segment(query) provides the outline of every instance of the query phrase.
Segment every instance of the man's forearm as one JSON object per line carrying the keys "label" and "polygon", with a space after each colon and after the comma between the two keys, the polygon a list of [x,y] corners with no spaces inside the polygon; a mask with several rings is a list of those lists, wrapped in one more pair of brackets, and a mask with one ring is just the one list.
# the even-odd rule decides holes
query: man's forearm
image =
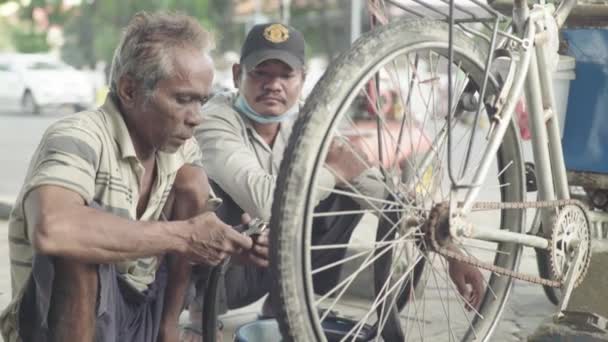
{"label": "man's forearm", "polygon": [[33,231],[32,240],[34,246],[39,252],[50,255],[77,259],[87,263],[109,263],[142,257],[164,254],[168,252],[177,252],[183,249],[186,238],[180,234],[186,229],[187,222],[183,221],[167,222],[156,222],[135,221],[118,217],[102,211],[84,206],[75,206],[68,210],[54,211],[38,219]]}

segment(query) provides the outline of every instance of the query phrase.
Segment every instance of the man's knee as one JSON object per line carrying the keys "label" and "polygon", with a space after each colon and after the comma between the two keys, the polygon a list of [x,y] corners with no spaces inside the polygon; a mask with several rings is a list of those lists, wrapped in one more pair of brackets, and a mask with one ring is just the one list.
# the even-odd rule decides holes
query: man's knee
{"label": "man's knee", "polygon": [[209,183],[205,172],[199,167],[191,165],[184,165],[178,172],[169,198],[167,202],[166,214],[172,220],[188,219],[199,214],[205,210],[209,197]]}

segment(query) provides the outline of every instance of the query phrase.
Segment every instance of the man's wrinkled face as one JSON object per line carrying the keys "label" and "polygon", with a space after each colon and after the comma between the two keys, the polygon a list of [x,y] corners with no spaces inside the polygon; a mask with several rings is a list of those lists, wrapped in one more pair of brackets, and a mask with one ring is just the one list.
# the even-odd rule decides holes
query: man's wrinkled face
{"label": "man's wrinkled face", "polygon": [[237,64],[232,68],[236,86],[252,108],[258,113],[262,115],[270,115],[277,116],[283,114],[289,109],[297,103],[303,86],[305,76],[303,69],[293,69],[288,65],[281,61],[277,60],[268,60],[259,64],[251,70],[243,69],[246,66]]}
{"label": "man's wrinkled face", "polygon": [[144,97],[138,105],[137,124],[141,127],[140,131],[144,141],[158,150],[171,153],[176,151],[189,139],[193,136],[194,129],[201,121],[200,113],[202,105],[206,102],[210,94],[213,78],[213,65],[210,57],[202,52],[191,49],[182,48],[174,51],[172,55],[173,65],[173,72],[167,77],[158,82],[152,95]]}

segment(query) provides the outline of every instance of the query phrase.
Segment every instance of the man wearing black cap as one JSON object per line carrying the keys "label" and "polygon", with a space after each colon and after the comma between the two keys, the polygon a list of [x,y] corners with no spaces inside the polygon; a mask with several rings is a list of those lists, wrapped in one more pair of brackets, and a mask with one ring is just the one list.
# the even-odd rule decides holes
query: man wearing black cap
{"label": "man wearing black cap", "polygon": [[[233,80],[238,92],[217,94],[203,109],[203,123],[196,128],[195,135],[203,153],[203,164],[211,181],[215,184],[216,193],[224,199],[223,213],[217,213],[227,224],[237,225],[244,214],[269,222],[277,174],[292,127],[300,108],[300,96],[306,75],[305,60],[305,42],[301,33],[290,26],[278,23],[255,25],[248,34],[241,50],[240,63],[233,65]],[[357,210],[368,205],[362,201],[322,190],[340,186],[347,182],[354,185],[363,194],[378,198],[385,198],[385,187],[376,180],[378,170],[366,168],[372,163],[360,157],[367,155],[336,142],[331,144],[325,163],[317,175],[317,212],[331,212]],[[225,273],[222,299],[226,301],[225,306],[232,309],[248,305],[269,292],[269,273],[267,269],[235,264],[230,264]],[[346,244],[362,215],[340,215],[328,218],[318,217],[313,220],[312,244]],[[313,281],[316,293],[326,293],[338,282],[339,267],[316,273]],[[337,249],[314,252],[311,259],[313,269],[343,258],[344,250]],[[262,235],[256,241],[254,250],[261,258],[268,258],[268,235]],[[202,310],[202,303],[196,300],[190,308],[191,313]],[[272,315],[267,299],[261,314]],[[199,288],[199,299],[204,290]]]}
{"label": "man wearing black cap", "polygon": [[[250,31],[242,47],[240,61],[233,66],[233,78],[237,93],[220,93],[213,98],[203,110],[203,123],[197,128],[195,135],[202,149],[205,168],[217,194],[225,200],[218,214],[226,223],[235,225],[240,223],[243,214],[269,222],[274,189],[279,167],[293,123],[299,111],[300,97],[306,74],[305,59],[305,42],[301,33],[290,26],[278,23],[255,25]],[[262,268],[248,267],[232,264],[227,268],[219,302],[225,301],[224,307],[231,309],[249,305],[269,292],[269,270]],[[341,147],[334,146],[327,161],[328,168],[321,169],[320,180],[323,187],[330,189],[336,186],[337,178],[349,181],[361,175],[367,169],[363,163],[357,163],[353,152]],[[330,222],[322,219],[315,221],[316,240],[337,243],[346,243],[361,216],[351,215]],[[319,196],[318,211],[357,209],[358,204],[349,198],[322,192]],[[319,280],[314,283],[321,293],[338,280],[339,273],[334,270],[319,273]],[[197,297],[190,307],[193,324],[201,321],[196,312],[202,310],[203,281],[199,281]],[[268,257],[268,235],[262,235],[257,239],[254,249],[263,259]],[[340,257],[334,253],[326,253],[315,258],[321,264]],[[267,300],[262,311],[262,315],[272,315]],[[330,166],[340,177],[336,177],[328,170]],[[190,326],[189,332],[193,332],[195,327]],[[195,341],[192,335],[188,341]]]}

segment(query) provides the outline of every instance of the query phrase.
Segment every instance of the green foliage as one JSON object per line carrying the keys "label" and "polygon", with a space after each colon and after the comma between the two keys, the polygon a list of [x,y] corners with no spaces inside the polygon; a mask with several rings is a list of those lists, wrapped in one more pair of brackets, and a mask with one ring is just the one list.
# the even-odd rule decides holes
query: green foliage
{"label": "green foliage", "polygon": [[[36,7],[44,7],[49,13],[49,24],[63,27],[65,43],[62,47],[61,54],[68,63],[77,66],[93,66],[100,60],[110,63],[114,50],[120,38],[122,29],[137,11],[150,11],[165,10],[182,12],[199,19],[201,24],[213,32],[216,38],[216,51],[218,55],[227,50],[238,51],[244,38],[248,18],[236,18],[232,12],[236,1],[226,0],[82,0],[81,5],[66,11],[61,4],[63,0],[31,0],[29,5],[22,8],[18,14],[22,21],[12,37],[12,44],[18,51],[46,51],[49,47],[46,41],[46,32],[39,32],[34,29],[33,14]],[[291,24],[303,32],[307,40],[309,56],[320,54],[332,56],[349,47],[349,25],[344,24],[349,22],[350,0],[322,0],[313,2],[308,7],[293,6],[291,12]],[[279,13],[264,13],[270,18],[278,19]],[[10,0],[0,0],[1,4]],[[0,38],[0,49],[3,44]]]}
{"label": "green foliage", "polygon": [[46,33],[42,32],[36,32],[32,30],[28,29],[14,29],[12,35],[12,41],[15,48],[18,52],[29,53],[45,52],[49,50],[49,46],[46,40]]}
{"label": "green foliage", "polygon": [[[114,50],[120,38],[122,28],[127,24],[133,15],[140,11],[148,11],[167,10],[185,13],[199,19],[202,25],[208,28],[214,27],[213,16],[210,15],[210,5],[208,0],[138,0],[104,1],[98,1],[91,2],[84,0],[77,13],[69,18],[65,23],[64,32],[66,43],[63,47],[62,54],[67,61],[77,66],[88,65],[92,66],[99,60],[110,61]],[[230,1],[220,1],[224,3]]]}
{"label": "green foliage", "polygon": [[[11,50],[13,47],[12,40],[10,36],[5,34],[4,35],[0,35],[0,51],[2,51]],[[10,32],[10,28],[8,24],[4,19],[0,18],[0,32]],[[1,4],[2,0],[0,0]]]}

